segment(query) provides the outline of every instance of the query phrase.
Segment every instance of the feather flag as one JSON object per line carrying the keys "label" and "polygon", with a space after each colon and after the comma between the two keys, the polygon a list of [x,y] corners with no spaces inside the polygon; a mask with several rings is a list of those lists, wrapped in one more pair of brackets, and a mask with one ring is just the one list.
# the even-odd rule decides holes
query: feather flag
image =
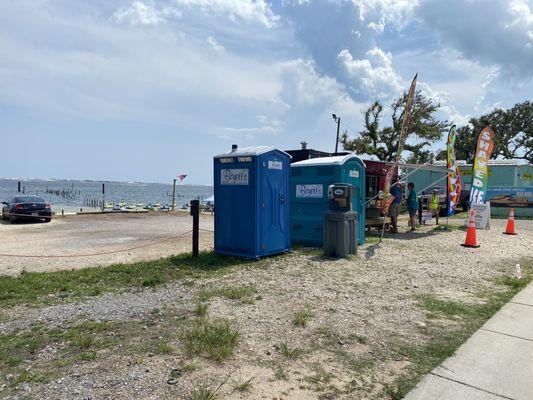
{"label": "feather flag", "polygon": [[448,133],[447,146],[447,168],[448,172],[447,181],[448,194],[447,205],[447,215],[449,216],[453,215],[455,209],[459,201],[461,190],[461,177],[459,168],[456,162],[455,152],[454,147],[457,136],[456,125],[452,125]]}
{"label": "feather flag", "polygon": [[470,193],[470,206],[477,204],[485,204],[488,182],[488,162],[494,148],[494,132],[489,126],[483,128],[478,137],[472,173],[472,181]]}
{"label": "feather flag", "polygon": [[403,149],[405,139],[407,135],[414,97],[416,87],[417,77],[417,73],[413,79],[408,93],[403,118],[401,131],[398,140],[398,144],[396,158],[392,167],[387,173],[385,181],[384,192],[385,203],[384,212],[387,213],[392,200],[390,194],[390,189],[393,175],[396,170],[401,157],[401,153]]}

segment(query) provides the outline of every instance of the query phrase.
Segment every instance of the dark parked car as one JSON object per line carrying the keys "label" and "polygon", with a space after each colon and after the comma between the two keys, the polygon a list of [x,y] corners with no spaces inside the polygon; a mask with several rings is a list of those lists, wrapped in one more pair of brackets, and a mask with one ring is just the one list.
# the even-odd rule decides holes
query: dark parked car
{"label": "dark parked car", "polygon": [[15,221],[25,219],[29,220],[44,219],[45,222],[50,222],[52,217],[52,212],[50,204],[46,202],[43,198],[36,196],[17,196],[12,198],[9,202],[2,202],[2,219],[8,219],[12,223]]}

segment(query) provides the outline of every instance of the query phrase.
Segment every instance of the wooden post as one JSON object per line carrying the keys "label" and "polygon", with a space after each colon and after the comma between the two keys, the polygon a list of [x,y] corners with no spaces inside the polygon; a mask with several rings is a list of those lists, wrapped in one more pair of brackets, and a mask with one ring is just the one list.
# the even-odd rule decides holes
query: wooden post
{"label": "wooden post", "polygon": [[173,186],[172,203],[172,211],[176,210],[175,209],[175,201],[176,185],[176,179],[173,179]]}
{"label": "wooden post", "polygon": [[199,200],[191,200],[190,205],[190,213],[193,218],[192,233],[192,253],[193,257],[198,257],[199,253]]}
{"label": "wooden post", "polygon": [[18,181],[18,193],[22,192],[21,191],[21,181]]}

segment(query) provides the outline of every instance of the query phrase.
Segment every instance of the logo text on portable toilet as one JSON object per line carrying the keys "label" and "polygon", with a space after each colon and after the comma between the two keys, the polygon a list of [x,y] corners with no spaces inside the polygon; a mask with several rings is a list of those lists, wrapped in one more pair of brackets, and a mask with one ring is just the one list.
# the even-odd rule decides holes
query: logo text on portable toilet
{"label": "logo text on portable toilet", "polygon": [[321,184],[311,184],[307,185],[296,185],[296,197],[299,198],[322,198],[323,196],[323,185]]}
{"label": "logo text on portable toilet", "polygon": [[249,185],[249,169],[221,169],[221,185]]}
{"label": "logo text on portable toilet", "polygon": [[282,170],[283,168],[283,163],[280,161],[275,161],[269,160],[268,163],[268,169]]}

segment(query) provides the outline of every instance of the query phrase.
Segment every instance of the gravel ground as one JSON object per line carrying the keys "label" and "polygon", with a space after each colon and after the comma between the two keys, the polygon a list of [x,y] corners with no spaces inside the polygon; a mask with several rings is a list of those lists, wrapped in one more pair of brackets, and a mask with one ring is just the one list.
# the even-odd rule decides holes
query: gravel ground
{"label": "gravel ground", "polygon": [[[0,221],[0,254],[35,255],[47,256],[42,258],[26,257],[8,257],[0,255],[0,274],[9,275],[18,275],[22,270],[39,272],[98,266],[129,262],[149,260],[191,250],[191,234],[187,233],[192,229],[192,218],[186,212],[171,213],[121,214],[91,215],[80,215],[54,218],[51,223],[22,223],[10,224],[6,221]],[[212,232],[200,231],[200,245],[203,250],[212,247]],[[213,217],[209,215],[201,215],[200,227],[207,230],[213,230]],[[87,257],[77,255],[112,252],[136,247],[136,249],[109,254]],[[68,255],[73,257],[51,257],[56,255]],[[151,243],[155,245],[144,246]]]}
{"label": "gravel ground", "polygon": [[[257,299],[249,304],[218,297],[210,299],[209,316],[233,319],[243,335],[234,355],[222,364],[199,358],[194,360],[199,370],[183,373],[174,386],[166,383],[171,369],[190,361],[179,338],[168,336],[168,342],[174,349],[171,354],[125,354],[119,351],[101,350],[96,360],[79,363],[63,372],[62,376],[47,383],[25,383],[9,398],[68,399],[183,399],[194,388],[204,385],[219,386],[230,374],[232,378],[218,391],[221,399],[301,399],[336,398],[378,399],[384,383],[390,382],[409,364],[394,351],[399,343],[423,343],[426,338],[427,317],[415,304],[413,295],[430,293],[440,297],[478,302],[476,293],[496,287],[493,278],[513,274],[515,263],[533,258],[533,221],[516,221],[519,236],[502,235],[506,220],[493,220],[491,230],[477,232],[480,249],[463,248],[464,230],[433,231],[431,226],[385,239],[382,244],[368,244],[359,249],[359,255],[345,260],[330,260],[322,258],[317,250],[299,249],[292,254],[245,265],[228,273],[187,285],[172,283],[158,289],[131,293],[109,294],[79,302],[36,309],[17,307],[10,312],[11,320],[0,324],[0,333],[26,329],[37,321],[54,326],[67,326],[71,320],[82,317],[91,320],[111,320],[121,324],[151,322],[151,336],[164,335],[171,319],[157,310],[171,310],[173,315],[190,316],[195,303],[194,299],[203,288],[253,285],[257,290]],[[252,380],[250,392],[245,394],[232,391],[231,379]],[[293,321],[295,312],[306,309],[311,313],[306,327],[295,327]],[[303,351],[300,357],[289,361],[280,351],[283,343]],[[45,354],[37,354],[29,364],[36,365]],[[280,367],[287,376],[285,380],[274,373]],[[364,367],[364,360],[374,360],[370,366]]]}

